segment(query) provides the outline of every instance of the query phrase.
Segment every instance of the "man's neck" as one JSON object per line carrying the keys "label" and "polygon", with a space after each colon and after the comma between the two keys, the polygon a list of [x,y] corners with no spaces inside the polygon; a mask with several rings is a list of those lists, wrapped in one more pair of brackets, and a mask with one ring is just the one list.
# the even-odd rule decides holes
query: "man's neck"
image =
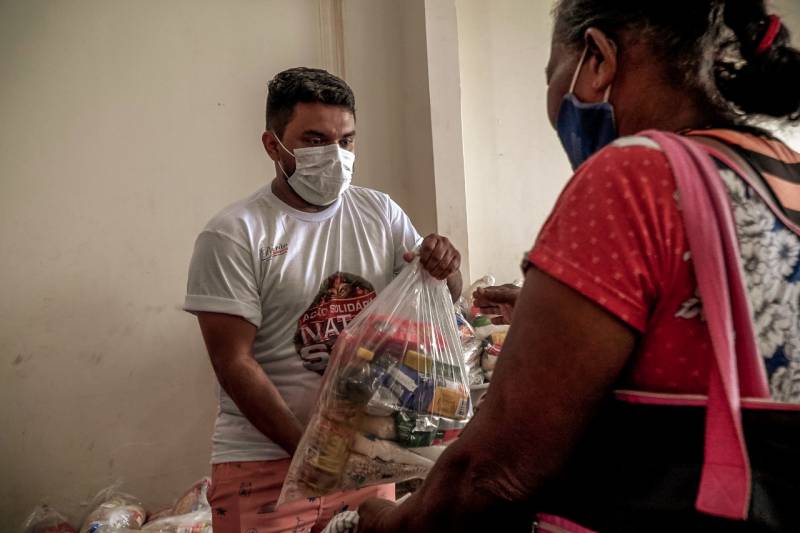
{"label": "man's neck", "polygon": [[318,206],[308,203],[295,192],[288,184],[285,178],[275,177],[271,184],[271,189],[274,195],[280,200],[289,206],[300,211],[314,213],[319,212],[327,208],[327,206]]}

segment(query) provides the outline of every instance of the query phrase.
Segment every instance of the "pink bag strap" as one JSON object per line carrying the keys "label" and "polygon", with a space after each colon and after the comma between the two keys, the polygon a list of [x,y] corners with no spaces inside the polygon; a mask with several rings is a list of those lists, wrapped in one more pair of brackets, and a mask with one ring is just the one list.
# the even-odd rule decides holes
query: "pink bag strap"
{"label": "pink bag strap", "polygon": [[680,197],[680,203],[706,320],[709,328],[714,355],[709,378],[703,468],[696,504],[697,509],[708,514],[742,520],[747,518],[751,492],[751,475],[741,419],[740,395],[759,398],[769,397],[765,373],[757,348],[739,254],[737,237],[728,194],[715,164],[705,150],[681,136],[657,131],[648,131],[643,134],[659,144],[665,153],[674,173]]}

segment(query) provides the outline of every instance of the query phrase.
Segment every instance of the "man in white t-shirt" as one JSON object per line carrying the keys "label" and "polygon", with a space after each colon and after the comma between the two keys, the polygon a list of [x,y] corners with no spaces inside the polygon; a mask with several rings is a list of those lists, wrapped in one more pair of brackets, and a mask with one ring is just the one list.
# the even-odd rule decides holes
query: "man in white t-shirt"
{"label": "man in white t-shirt", "polygon": [[417,247],[422,265],[435,277],[446,280],[454,297],[461,292],[460,254],[446,238],[433,234],[422,240],[403,210],[384,193],[350,185],[355,149],[355,109],[353,93],[344,81],[319,69],[295,68],[279,73],[269,84],[263,146],[275,164],[276,178],[253,195],[228,207],[212,218],[198,237],[190,267],[185,310],[196,314],[219,384],[220,405],[213,436],[211,502],[214,533],[319,529],[337,512],[375,496],[394,499],[393,484],[291,504],[274,509],[290,461],[307,423],[332,346],[341,331],[393,278]]}

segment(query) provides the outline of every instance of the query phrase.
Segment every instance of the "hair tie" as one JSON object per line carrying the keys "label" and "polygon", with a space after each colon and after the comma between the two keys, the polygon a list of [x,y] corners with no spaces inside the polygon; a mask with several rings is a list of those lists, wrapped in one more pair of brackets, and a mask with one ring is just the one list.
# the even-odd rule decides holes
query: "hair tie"
{"label": "hair tie", "polygon": [[780,18],[776,15],[769,15],[769,25],[762,39],[756,49],[755,54],[760,55],[771,49],[780,31],[782,23]]}

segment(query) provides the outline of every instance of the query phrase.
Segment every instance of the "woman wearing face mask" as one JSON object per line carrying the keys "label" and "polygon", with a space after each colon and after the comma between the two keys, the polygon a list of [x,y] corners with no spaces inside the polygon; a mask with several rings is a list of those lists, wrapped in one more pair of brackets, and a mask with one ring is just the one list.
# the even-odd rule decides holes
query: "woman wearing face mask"
{"label": "woman wearing face mask", "polygon": [[[443,455],[421,489],[400,506],[372,501],[360,508],[359,531],[529,531],[534,518],[541,531],[800,531],[800,517],[792,504],[800,488],[800,431],[794,409],[800,400],[800,155],[765,133],[745,125],[758,116],[790,121],[800,118],[800,52],[790,47],[787,27],[758,0],[676,0],[668,3],[630,0],[560,0],[555,7],[555,25],[548,73],[548,114],[576,171],[525,261],[526,280],[514,310],[512,326],[485,402],[462,436]],[[647,129],[682,134],[708,158],[705,175],[725,196],[715,220],[730,220],[741,291],[736,308],[746,319],[712,337],[707,314],[727,307],[702,296],[729,289],[717,279],[697,276],[702,250],[688,241],[700,229],[684,220],[696,195],[677,195],[678,183],[691,185],[662,145],[636,133]],[[739,387],[757,387],[759,402],[783,402],[784,430],[775,432],[771,421],[754,430],[750,410],[745,416],[747,446],[739,426]],[[746,343],[754,355],[749,369],[724,373],[720,345],[739,356]],[[719,388],[716,375],[730,409],[705,417],[706,393],[709,407]],[[705,439],[706,424],[735,428],[734,439]],[[724,236],[711,233],[705,242],[715,249]],[[619,389],[636,390],[623,403]],[[746,504],[739,512],[726,511],[736,502]],[[668,402],[682,398],[681,408]]]}

